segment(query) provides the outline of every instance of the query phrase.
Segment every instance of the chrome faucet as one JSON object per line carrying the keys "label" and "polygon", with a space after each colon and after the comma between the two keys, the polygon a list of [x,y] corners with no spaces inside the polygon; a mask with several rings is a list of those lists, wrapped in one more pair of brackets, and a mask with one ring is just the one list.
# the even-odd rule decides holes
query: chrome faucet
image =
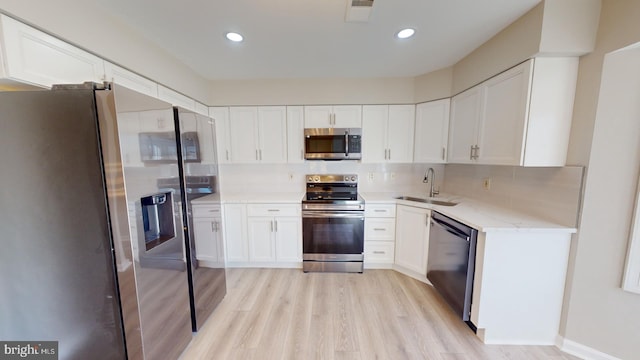
{"label": "chrome faucet", "polygon": [[[429,197],[434,197],[439,194],[439,190],[434,190],[435,175],[435,171],[434,169],[430,167],[426,172],[423,181],[423,183],[429,183],[430,185],[429,193]],[[429,180],[429,174],[431,174],[431,180]]]}

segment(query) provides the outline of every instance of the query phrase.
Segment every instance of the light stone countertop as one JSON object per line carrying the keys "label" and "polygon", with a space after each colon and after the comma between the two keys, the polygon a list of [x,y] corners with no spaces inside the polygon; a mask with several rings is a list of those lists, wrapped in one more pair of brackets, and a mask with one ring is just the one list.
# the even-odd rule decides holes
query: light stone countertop
{"label": "light stone countertop", "polygon": [[446,194],[438,195],[435,199],[459,203],[454,206],[443,206],[425,203],[395,199],[395,197],[402,195],[420,198],[426,198],[425,194],[401,194],[390,192],[381,193],[371,192],[359,193],[365,199],[365,203],[393,203],[435,210],[443,214],[479,230],[483,232],[509,231],[526,232],[560,232],[575,233],[577,229],[561,225],[513,210],[486,204],[472,199]]}

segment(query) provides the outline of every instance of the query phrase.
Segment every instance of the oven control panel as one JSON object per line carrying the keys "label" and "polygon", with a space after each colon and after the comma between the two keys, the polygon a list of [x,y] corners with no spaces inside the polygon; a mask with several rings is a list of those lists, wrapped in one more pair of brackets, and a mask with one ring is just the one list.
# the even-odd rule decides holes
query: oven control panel
{"label": "oven control panel", "polygon": [[312,174],[310,175],[306,175],[307,183],[358,183],[358,175],[356,174],[337,175],[317,174]]}

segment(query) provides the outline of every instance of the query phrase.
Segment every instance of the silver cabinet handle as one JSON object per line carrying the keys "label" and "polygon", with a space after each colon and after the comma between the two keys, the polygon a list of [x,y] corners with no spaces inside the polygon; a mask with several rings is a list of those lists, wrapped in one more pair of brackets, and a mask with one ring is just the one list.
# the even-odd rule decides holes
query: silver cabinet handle
{"label": "silver cabinet handle", "polygon": [[213,232],[217,231],[215,229],[215,222],[212,221],[211,224],[211,228],[212,232]]}
{"label": "silver cabinet handle", "polygon": [[443,147],[442,150],[442,160],[445,160],[445,147]]}
{"label": "silver cabinet handle", "polygon": [[262,160],[262,151],[260,148],[259,153],[259,160]]}
{"label": "silver cabinet handle", "polygon": [[383,251],[373,251],[373,254],[384,254],[387,252]]}
{"label": "silver cabinet handle", "polygon": [[255,159],[258,160],[259,160],[258,157],[258,151],[256,148],[255,153]]}
{"label": "silver cabinet handle", "polygon": [[278,231],[277,220],[274,220],[275,228],[275,230],[273,231],[277,232]]}
{"label": "silver cabinet handle", "polygon": [[470,145],[470,154],[469,159],[471,160],[475,159],[473,157],[474,146],[472,145]]}
{"label": "silver cabinet handle", "polygon": [[270,224],[270,231],[273,232],[274,230],[273,221],[271,221]]}
{"label": "silver cabinet handle", "polygon": [[281,210],[277,209],[269,209],[266,211],[271,212],[278,212]]}
{"label": "silver cabinet handle", "polygon": [[388,149],[388,160],[391,160],[391,149]]}
{"label": "silver cabinet handle", "polygon": [[374,228],[374,231],[386,231],[386,229],[384,228]]}
{"label": "silver cabinet handle", "polygon": [[382,209],[375,209],[374,212],[386,212],[386,210]]}
{"label": "silver cabinet handle", "polygon": [[226,160],[229,160],[229,151],[227,150],[225,150],[226,154]]}

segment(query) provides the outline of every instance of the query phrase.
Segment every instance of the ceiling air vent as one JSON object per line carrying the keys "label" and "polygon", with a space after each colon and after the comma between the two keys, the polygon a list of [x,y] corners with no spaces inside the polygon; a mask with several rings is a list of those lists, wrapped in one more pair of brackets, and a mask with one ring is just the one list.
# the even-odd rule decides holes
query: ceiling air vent
{"label": "ceiling air vent", "polygon": [[347,0],[346,22],[367,22],[371,13],[372,8],[374,0]]}

